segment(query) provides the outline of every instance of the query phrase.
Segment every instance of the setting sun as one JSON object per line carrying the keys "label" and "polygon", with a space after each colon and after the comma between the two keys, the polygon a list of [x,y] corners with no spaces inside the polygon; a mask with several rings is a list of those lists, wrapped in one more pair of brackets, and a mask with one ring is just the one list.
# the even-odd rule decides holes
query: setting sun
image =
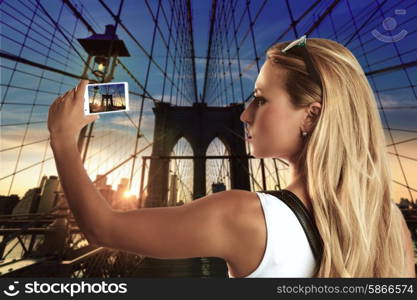
{"label": "setting sun", "polygon": [[135,194],[131,191],[127,190],[128,191],[124,192],[123,196],[126,198],[128,198],[133,195]]}

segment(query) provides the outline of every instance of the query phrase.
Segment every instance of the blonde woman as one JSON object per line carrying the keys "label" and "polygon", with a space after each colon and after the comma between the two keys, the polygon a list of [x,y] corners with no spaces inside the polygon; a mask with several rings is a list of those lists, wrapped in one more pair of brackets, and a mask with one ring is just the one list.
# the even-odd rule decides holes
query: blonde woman
{"label": "blonde woman", "polygon": [[85,171],[77,148],[76,139],[82,127],[96,118],[84,116],[82,111],[83,93],[88,82],[84,80],[77,87],[55,101],[50,108],[48,126],[51,136],[51,143],[61,183],[71,209],[80,227],[90,242],[155,258],[168,259],[199,257],[221,257],[227,262],[230,277],[415,277],[413,248],[409,230],[400,211],[392,200],[391,181],[383,131],[372,91],[361,67],[351,52],[335,41],[313,38],[307,40],[303,38],[291,43],[285,42],[274,45],[267,52],[267,58],[255,83],[254,98],[242,114],[240,119],[248,125],[248,137],[254,156],[258,158],[281,158],[289,161],[292,179],[286,189],[298,198],[313,217],[323,243],[323,251],[321,261],[315,261],[304,231],[294,214],[280,199],[269,194],[236,189],[212,194],[182,206],[172,207],[145,208],[123,212],[112,210],[93,184]]}

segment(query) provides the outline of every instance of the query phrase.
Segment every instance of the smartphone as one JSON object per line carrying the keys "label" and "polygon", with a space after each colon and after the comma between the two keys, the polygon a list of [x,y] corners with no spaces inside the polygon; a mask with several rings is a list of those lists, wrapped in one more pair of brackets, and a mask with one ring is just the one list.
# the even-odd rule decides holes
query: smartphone
{"label": "smartphone", "polygon": [[84,105],[84,114],[86,115],[99,114],[121,112],[124,111],[129,111],[129,103],[128,82],[116,82],[114,83],[101,83],[87,84],[84,97],[85,98]]}

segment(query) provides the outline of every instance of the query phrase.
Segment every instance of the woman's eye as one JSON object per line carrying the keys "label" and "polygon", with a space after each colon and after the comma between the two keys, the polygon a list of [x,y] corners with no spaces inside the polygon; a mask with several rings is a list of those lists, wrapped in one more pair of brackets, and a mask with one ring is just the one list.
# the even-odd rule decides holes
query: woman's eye
{"label": "woman's eye", "polygon": [[246,109],[253,104],[257,104],[255,105],[259,106],[265,103],[266,102],[268,102],[262,97],[254,97],[249,101],[247,106],[245,106],[245,110]]}
{"label": "woman's eye", "polygon": [[265,103],[265,99],[261,97],[256,97],[255,100],[257,102],[258,106],[259,106]]}

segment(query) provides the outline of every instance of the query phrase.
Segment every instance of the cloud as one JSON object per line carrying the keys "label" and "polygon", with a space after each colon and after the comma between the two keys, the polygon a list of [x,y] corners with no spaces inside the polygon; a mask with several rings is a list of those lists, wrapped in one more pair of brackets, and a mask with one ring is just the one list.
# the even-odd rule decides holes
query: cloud
{"label": "cloud", "polygon": [[[114,130],[119,131],[122,133],[126,133],[127,128],[128,129],[132,131],[136,132],[136,129],[132,123],[132,121],[134,122],[136,127],[138,124],[138,114],[134,114],[136,115],[134,117],[130,116],[132,120],[129,120],[127,116],[119,116],[111,118],[111,120],[105,125],[112,127],[113,129]],[[152,133],[153,133],[154,125],[154,121],[153,117],[148,116],[148,117],[144,116],[146,117],[142,117],[141,124],[141,132],[147,136],[149,138]]]}
{"label": "cloud", "polygon": [[[379,97],[381,104],[384,108],[387,108],[399,106],[417,106],[417,101],[404,96],[394,96],[389,94],[383,93],[379,93]],[[376,98],[378,97],[376,94]]]}

